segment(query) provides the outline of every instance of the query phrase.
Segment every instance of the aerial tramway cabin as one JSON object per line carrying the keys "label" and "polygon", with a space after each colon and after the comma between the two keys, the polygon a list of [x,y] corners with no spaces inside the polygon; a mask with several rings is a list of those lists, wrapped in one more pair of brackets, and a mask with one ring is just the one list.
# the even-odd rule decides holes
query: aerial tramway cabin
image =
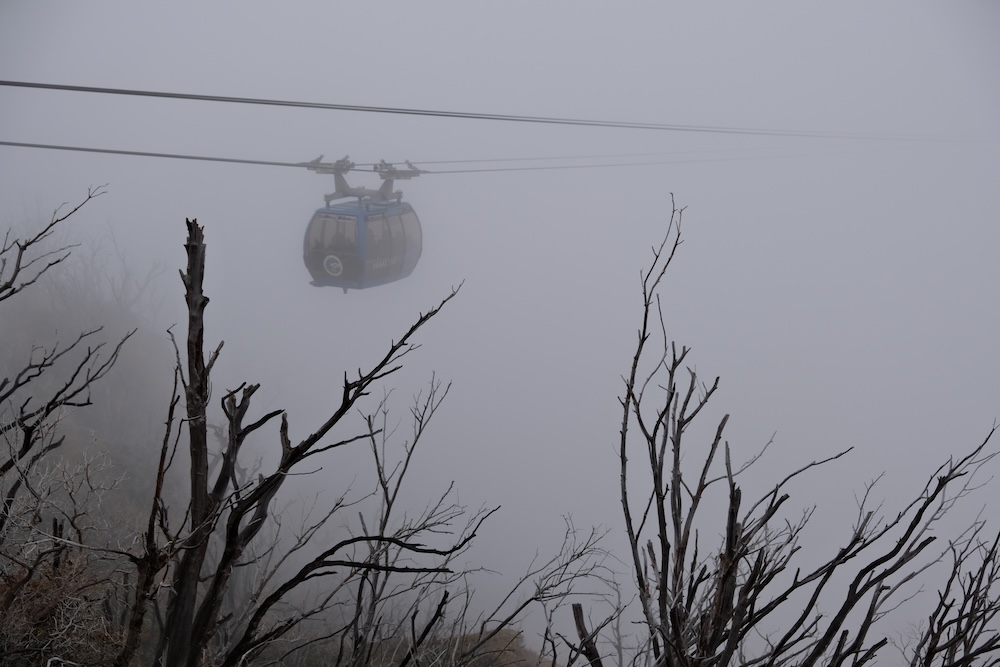
{"label": "aerial tramway cabin", "polygon": [[[384,179],[383,187],[378,190],[348,187],[342,173],[354,166],[345,159],[330,166],[315,161],[316,168],[309,167],[320,173],[334,173],[337,178],[337,191],[325,197],[327,206],[316,210],[307,228],[304,241],[304,263],[312,278],[312,285],[340,287],[345,291],[383,285],[408,277],[417,265],[422,251],[422,230],[416,213],[409,204],[401,200],[401,194],[392,192],[393,178],[410,177],[409,173],[384,164],[375,168]],[[348,201],[330,202],[350,196]]]}
{"label": "aerial tramway cabin", "polygon": [[339,287],[345,289],[362,289],[392,282],[408,277],[417,265],[422,251],[422,231],[416,213],[408,203],[397,201],[368,201],[360,200],[338,203],[316,210],[309,224],[304,240],[304,260],[314,285]]}

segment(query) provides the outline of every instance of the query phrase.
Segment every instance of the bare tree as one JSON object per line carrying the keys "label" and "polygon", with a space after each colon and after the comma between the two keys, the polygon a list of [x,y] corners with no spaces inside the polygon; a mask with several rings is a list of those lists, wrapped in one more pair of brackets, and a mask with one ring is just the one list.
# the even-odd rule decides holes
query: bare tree
{"label": "bare tree", "polygon": [[111,464],[105,457],[87,459],[76,465],[64,460],[38,467],[24,482],[25,494],[15,505],[7,523],[3,548],[3,578],[0,584],[0,664],[37,664],[42,656],[72,656],[76,661],[99,662],[112,655],[120,640],[116,610],[120,608],[124,568],[120,559],[107,557],[100,547],[114,527],[105,517],[101,504],[115,489],[115,479],[108,469]]}
{"label": "bare tree", "polygon": [[[311,435],[296,443],[290,440],[288,416],[282,409],[255,415],[251,401],[260,386],[243,383],[223,394],[217,414],[209,408],[211,374],[223,344],[205,352],[204,239],[199,225],[188,222],[188,265],[182,273],[188,312],[186,345],[174,344],[176,365],[148,512],[138,528],[110,523],[100,509],[104,498],[119,490],[103,459],[68,460],[56,454],[69,432],[82,431],[76,417],[61,421],[68,409],[91,405],[93,385],[108,375],[130,333],[106,354],[96,326],[66,344],[34,345],[26,363],[0,378],[1,432],[9,456],[0,460],[3,506],[0,515],[0,613],[0,662],[32,664],[48,659],[78,663],[198,665],[291,664],[303,656],[320,654],[322,664],[357,665],[425,664],[492,665],[527,655],[517,623],[533,605],[555,610],[601,568],[600,531],[579,532],[568,522],[562,550],[532,564],[501,601],[486,611],[473,613],[469,566],[461,561],[483,523],[499,508],[468,509],[458,503],[449,485],[418,511],[401,511],[399,500],[417,448],[451,387],[434,378],[410,407],[411,433],[397,445],[398,425],[390,415],[390,389],[371,410],[363,410],[362,400],[402,368],[402,359],[418,348],[413,337],[457,294],[457,289],[422,316],[369,369],[343,381],[338,404]],[[315,505],[296,527],[281,519],[281,491],[318,467],[313,464],[347,446],[369,450],[373,485],[370,489],[341,488],[331,506]],[[23,240],[7,234],[0,259],[0,301],[18,297],[69,256],[72,245],[55,246],[54,230],[70,216],[56,212],[44,230]],[[275,425],[276,464],[266,470],[246,444]],[[179,501],[168,490],[168,478],[181,461],[190,464],[188,496]],[[92,281],[79,281],[84,302],[105,296]],[[68,294],[55,283],[42,292],[55,300]],[[347,421],[357,413],[363,418],[352,427]],[[113,281],[110,296],[120,305]],[[89,191],[87,202],[104,190]],[[148,281],[132,286],[141,293]]]}
{"label": "bare tree", "polygon": [[[339,403],[312,434],[296,443],[290,439],[288,415],[281,409],[255,415],[251,402],[260,385],[244,383],[224,393],[219,404],[225,423],[215,430],[210,426],[209,401],[212,371],[223,345],[205,355],[205,312],[208,300],[202,289],[206,253],[202,227],[188,220],[187,267],[181,274],[186,290],[188,317],[186,355],[177,350],[177,391],[169,409],[154,497],[139,550],[125,553],[137,571],[137,581],[130,603],[127,637],[115,664],[129,665],[137,655],[147,631],[147,609],[152,607],[156,620],[154,661],[170,666],[243,665],[255,660],[287,662],[294,651],[323,645],[325,665],[418,664],[420,655],[441,644],[442,628],[462,633],[464,644],[454,645],[447,664],[470,664],[490,649],[490,642],[514,625],[529,605],[569,594],[574,583],[590,574],[600,553],[597,531],[578,540],[573,530],[558,555],[531,569],[493,613],[481,616],[473,639],[466,606],[449,613],[450,600],[469,595],[455,558],[466,551],[483,523],[496,509],[469,511],[456,503],[450,486],[414,515],[398,512],[398,498],[415,451],[450,388],[434,378],[411,408],[413,430],[396,460],[389,454],[389,437],[397,428],[389,419],[388,396],[364,416],[359,429],[341,433],[362,399],[402,368],[402,359],[419,347],[413,337],[458,293],[457,289],[417,320],[370,369],[344,379]],[[367,443],[374,465],[375,489],[361,498],[348,499],[346,493],[302,526],[292,542],[279,543],[278,492],[296,476],[310,472],[303,464],[347,446]],[[163,482],[176,456],[180,430],[174,428],[182,393],[186,416],[183,422],[190,465],[190,499],[178,524],[163,497]],[[271,470],[248,474],[244,450],[249,437],[277,420],[277,462]],[[333,540],[329,538],[332,517],[366,499],[377,508],[372,514],[358,513],[358,522]]]}
{"label": "bare tree", "polygon": [[[859,501],[855,519],[837,550],[811,564],[800,550],[812,509],[795,514],[788,511],[789,482],[849,453],[844,451],[799,467],[748,503],[738,482],[764,451],[737,465],[724,435],[728,414],[707,428],[702,417],[719,384],[718,377],[705,384],[687,362],[690,350],[670,341],[660,294],[669,267],[681,243],[682,211],[674,207],[664,242],[654,248],[652,266],[642,274],[643,309],[636,348],[621,397],[622,417],[619,446],[621,503],[642,632],[637,652],[630,656],[617,653],[619,663],[666,665],[860,665],[873,661],[889,641],[879,622],[899,607],[914,608],[920,588],[950,559],[948,573],[917,637],[902,647],[909,664],[948,667],[997,664],[1000,658],[996,619],[1000,603],[994,584],[1000,579],[996,536],[987,536],[982,522],[954,535],[944,548],[936,546],[947,526],[943,520],[960,499],[977,487],[976,474],[995,455],[986,449],[994,430],[972,451],[937,468],[917,495],[897,513],[885,515],[872,499],[872,482]],[[704,510],[713,495],[727,507],[723,520],[713,522]],[[598,663],[581,625],[581,643],[576,647],[593,665]],[[701,534],[721,535],[721,542],[707,544]]]}
{"label": "bare tree", "polygon": [[[102,659],[115,644],[117,634],[110,610],[119,593],[120,571],[115,558],[108,559],[90,547],[106,541],[112,526],[102,511],[102,500],[117,484],[117,476],[109,471],[108,459],[85,454],[72,463],[54,454],[68,440],[64,420],[68,411],[91,405],[91,394],[118,361],[121,349],[134,330],[111,346],[100,340],[100,326],[74,335],[68,342],[34,343],[24,352],[14,344],[4,350],[0,374],[0,635],[0,662],[36,664],[42,652],[57,655],[66,649],[85,659]],[[57,233],[80,208],[104,193],[104,188],[91,188],[82,202],[66,212],[61,206],[41,229],[21,237],[8,230],[0,250],[0,302],[4,310],[2,335],[6,343],[18,339],[39,341],[50,332],[37,330],[40,325],[15,307],[18,301],[48,288],[46,275],[69,257],[75,245],[57,242]]]}
{"label": "bare tree", "polygon": [[[3,487],[3,498],[0,507],[0,537],[25,478],[44,456],[63,444],[63,437],[46,437],[46,425],[58,417],[64,409],[89,406],[92,387],[107,375],[116,362],[122,347],[134,331],[128,333],[107,352],[105,342],[93,342],[103,329],[96,328],[79,333],[68,343],[56,342],[50,346],[34,345],[25,361],[9,374],[0,377],[0,436],[4,444],[0,457],[0,481]],[[87,203],[105,192],[102,188],[91,188],[83,201],[67,213],[54,212],[48,224],[36,233],[24,239],[15,238],[9,230],[0,251],[0,302],[17,296],[69,256],[72,246],[48,247],[56,229]],[[34,390],[44,380],[46,385],[40,392]],[[53,372],[61,372],[61,377],[52,380]]]}
{"label": "bare tree", "polygon": [[[457,289],[417,320],[369,369],[343,379],[338,402],[309,436],[293,443],[285,410],[256,412],[252,402],[260,385],[244,383],[222,393],[217,414],[209,409],[212,372],[223,343],[205,354],[204,230],[189,220],[185,284],[188,316],[184,353],[175,341],[176,366],[150,504],[139,533],[111,544],[93,537],[111,532],[98,509],[115,484],[93,459],[76,468],[51,456],[66,438],[60,419],[67,408],[90,405],[92,387],[109,373],[125,340],[109,351],[92,342],[101,329],[86,331],[67,345],[35,346],[26,362],[0,377],[0,430],[7,453],[0,466],[4,504],[0,513],[0,661],[34,665],[44,656],[80,663],[227,666],[257,664],[365,666],[550,664],[767,665],[866,664],[887,651],[886,618],[924,602],[923,621],[914,632],[893,642],[910,666],[951,667],[1000,664],[998,536],[980,519],[956,532],[945,523],[958,502],[976,490],[994,430],[967,455],[945,462],[899,512],[886,514],[873,498],[877,480],[866,487],[840,547],[818,559],[802,550],[813,509],[789,510],[790,482],[849,453],[845,451],[800,466],[747,502],[743,483],[764,450],[737,464],[724,434],[728,415],[707,426],[707,407],[720,382],[703,383],[688,365],[689,349],[669,341],[660,291],[679,245],[682,211],[674,208],[667,233],[642,278],[643,312],[636,348],[621,399],[620,492],[639,634],[625,631],[627,593],[613,587],[598,530],[578,531],[568,518],[562,548],[552,557],[538,557],[498,603],[476,612],[463,555],[495,508],[467,509],[446,486],[417,511],[403,512],[401,498],[414,455],[451,387],[434,377],[409,408],[412,428],[400,445],[386,384],[417,345],[414,337],[457,293]],[[282,519],[282,491],[345,447],[365,448],[371,457],[372,487],[337,489],[331,505],[316,504],[294,528]],[[0,303],[16,296],[65,259],[70,247],[46,250],[54,226],[68,217],[57,213],[43,232],[20,241],[7,235],[0,256]],[[545,627],[542,654],[529,657],[518,622],[531,607],[541,611]],[[168,477],[181,459],[190,464],[187,496],[178,503],[166,491]],[[256,462],[248,443],[271,431],[275,461],[269,468]],[[573,609],[574,639],[556,632],[555,617]],[[580,600],[592,608],[603,600],[611,613],[588,619]],[[381,387],[383,398],[368,409],[366,398]],[[942,572],[936,595],[920,594]],[[725,509],[721,522],[708,510],[721,502]],[[701,534],[721,535],[707,544]]]}
{"label": "bare tree", "polygon": [[13,230],[7,230],[0,252],[0,302],[9,299],[36,282],[48,271],[68,258],[74,245],[61,245],[55,248],[49,247],[47,242],[51,240],[57,228],[90,201],[106,192],[103,186],[89,189],[85,199],[67,212],[62,212],[65,205],[58,208],[52,215],[49,222],[35,233],[23,238],[15,237]]}

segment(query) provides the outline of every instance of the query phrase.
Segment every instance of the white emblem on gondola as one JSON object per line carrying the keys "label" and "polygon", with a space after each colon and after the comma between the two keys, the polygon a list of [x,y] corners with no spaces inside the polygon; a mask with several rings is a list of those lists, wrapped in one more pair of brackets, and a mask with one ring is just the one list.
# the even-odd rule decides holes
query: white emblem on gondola
{"label": "white emblem on gondola", "polygon": [[335,255],[327,255],[323,261],[324,268],[329,275],[335,277],[339,277],[343,272],[343,262]]}

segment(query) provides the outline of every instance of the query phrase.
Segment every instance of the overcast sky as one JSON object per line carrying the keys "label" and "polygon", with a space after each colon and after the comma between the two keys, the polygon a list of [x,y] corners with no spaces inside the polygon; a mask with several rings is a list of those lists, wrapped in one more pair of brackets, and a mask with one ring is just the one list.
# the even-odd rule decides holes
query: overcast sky
{"label": "overcast sky", "polygon": [[[796,490],[796,507],[826,502],[831,522],[865,482],[887,469],[886,494],[911,492],[945,457],[976,445],[1000,414],[1000,262],[1000,5],[994,2],[786,3],[403,2],[186,4],[7,2],[0,5],[0,79],[349,104],[859,135],[862,139],[624,130],[233,105],[0,87],[0,140],[295,162],[348,155],[359,162],[463,160],[656,153],[660,166],[428,175],[400,185],[425,226],[424,256],[412,277],[401,283],[349,294],[311,287],[300,259],[303,228],[333,183],[308,171],[0,147],[0,213],[4,226],[47,215],[59,202],[80,200],[89,185],[108,183],[109,194],[89,206],[76,224],[80,235],[113,233],[137,264],[163,263],[176,309],[183,293],[172,272],[183,260],[184,217],[199,218],[209,243],[208,340],[227,340],[215,385],[263,382],[261,408],[286,407],[298,436],[309,434],[335,399],[343,371],[369,365],[410,321],[464,280],[460,295],[420,337],[423,346],[396,384],[401,408],[433,371],[455,384],[416,471],[428,493],[454,477],[463,503],[504,505],[502,517],[485,531],[479,554],[493,567],[516,571],[538,546],[549,548],[566,512],[580,524],[618,525],[616,440],[620,419],[617,401],[641,314],[638,276],[669,217],[672,192],[684,211],[686,241],[670,279],[667,325],[705,377],[722,376],[712,418],[732,412],[728,435],[738,459],[748,457],[776,432],[776,443],[759,480],[852,445],[855,453]],[[976,502],[996,501],[995,486]]]}

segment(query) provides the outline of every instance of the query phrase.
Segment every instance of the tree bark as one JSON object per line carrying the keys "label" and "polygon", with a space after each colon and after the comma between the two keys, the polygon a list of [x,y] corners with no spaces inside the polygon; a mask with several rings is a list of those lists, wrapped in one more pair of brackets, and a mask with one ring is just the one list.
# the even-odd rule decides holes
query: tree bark
{"label": "tree bark", "polygon": [[591,667],[604,667],[593,636],[586,627],[582,604],[578,603],[573,603],[572,610],[577,631],[581,644],[581,651],[588,661]]}
{"label": "tree bark", "polygon": [[194,220],[186,220],[188,235],[185,245],[187,256],[187,270],[180,275],[185,286],[188,316],[187,363],[188,377],[184,387],[188,422],[190,462],[191,533],[175,573],[167,623],[169,634],[165,667],[195,666],[198,659],[191,649],[198,644],[192,621],[197,600],[200,574],[207,549],[211,523],[210,519],[215,511],[209,492],[208,436],[206,410],[210,395],[209,374],[215,355],[206,363],[204,352],[204,312],[209,300],[203,293],[203,284],[206,250],[202,227]]}

